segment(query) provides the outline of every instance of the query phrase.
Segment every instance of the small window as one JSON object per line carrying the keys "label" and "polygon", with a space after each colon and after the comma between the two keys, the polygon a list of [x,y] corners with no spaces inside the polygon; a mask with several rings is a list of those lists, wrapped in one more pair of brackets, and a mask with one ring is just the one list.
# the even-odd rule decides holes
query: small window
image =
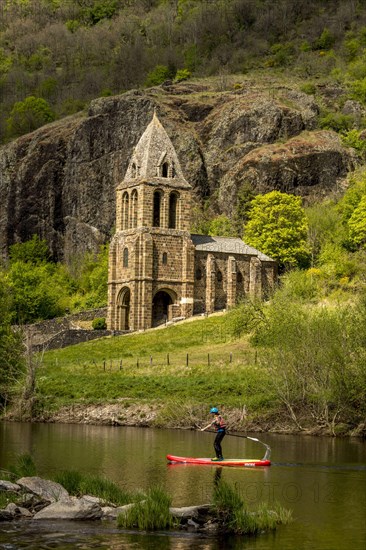
{"label": "small window", "polygon": [[243,277],[241,272],[238,272],[237,275],[236,280],[237,278],[237,283],[241,284],[243,281]]}
{"label": "small window", "polygon": [[202,270],[199,268],[197,268],[196,271],[196,278],[197,280],[201,280],[202,278]]}
{"label": "small window", "polygon": [[167,265],[167,254],[165,251],[162,256],[162,261],[163,265]]}
{"label": "small window", "polygon": [[169,169],[169,165],[166,161],[164,164],[163,162],[162,169],[162,176],[163,178],[167,178],[168,177]]}
{"label": "small window", "polygon": [[132,178],[135,178],[137,175],[137,170],[136,165],[137,164],[133,163],[131,168],[131,172]]}
{"label": "small window", "polygon": [[161,199],[161,194],[158,190],[154,192],[153,201],[153,227],[160,227],[160,219]]}
{"label": "small window", "polygon": [[128,248],[124,248],[123,253],[123,267],[126,268],[128,267],[129,257],[129,255]]}
{"label": "small window", "polygon": [[217,274],[217,280],[218,282],[222,282],[222,278],[223,279],[221,271],[218,271]]}

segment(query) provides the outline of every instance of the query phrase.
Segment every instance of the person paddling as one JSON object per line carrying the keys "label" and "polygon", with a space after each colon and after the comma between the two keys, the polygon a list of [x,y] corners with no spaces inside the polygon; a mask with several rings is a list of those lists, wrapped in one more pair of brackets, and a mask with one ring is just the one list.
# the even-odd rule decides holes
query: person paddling
{"label": "person paddling", "polygon": [[212,426],[214,427],[217,433],[214,442],[214,446],[216,457],[211,460],[214,461],[220,461],[224,460],[222,453],[221,443],[226,433],[226,424],[223,418],[220,414],[218,408],[214,407],[210,409],[210,414],[214,414],[214,420],[204,428],[201,428],[201,431],[205,431]]}

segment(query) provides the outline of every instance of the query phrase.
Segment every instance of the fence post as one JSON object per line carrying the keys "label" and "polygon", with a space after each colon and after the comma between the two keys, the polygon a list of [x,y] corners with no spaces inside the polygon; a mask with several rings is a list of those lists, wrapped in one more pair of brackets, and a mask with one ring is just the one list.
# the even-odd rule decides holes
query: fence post
{"label": "fence post", "polygon": [[169,366],[170,365],[169,352],[167,355],[167,365]]}
{"label": "fence post", "polygon": [[189,364],[189,355],[187,352],[186,357],[186,365],[188,368]]}
{"label": "fence post", "polygon": [[105,373],[106,367],[106,362],[104,359],[103,364],[103,369]]}
{"label": "fence post", "polygon": [[207,357],[208,361],[208,366],[210,366],[210,356],[209,352]]}
{"label": "fence post", "polygon": [[119,370],[121,371],[123,367],[123,361],[121,358],[120,363],[120,369]]}
{"label": "fence post", "polygon": [[232,352],[230,352],[230,363],[232,363]]}
{"label": "fence post", "polygon": [[137,358],[136,365],[137,369],[139,366],[139,358]]}
{"label": "fence post", "polygon": [[151,355],[150,357],[150,365],[151,367],[153,363],[153,359]]}

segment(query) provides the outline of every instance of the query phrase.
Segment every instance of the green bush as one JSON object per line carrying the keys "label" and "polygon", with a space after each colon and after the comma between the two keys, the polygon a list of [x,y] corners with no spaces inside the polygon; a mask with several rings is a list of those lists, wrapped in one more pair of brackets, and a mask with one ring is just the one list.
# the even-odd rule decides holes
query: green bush
{"label": "green bush", "polygon": [[78,471],[72,470],[59,472],[54,478],[54,480],[61,484],[71,495],[80,496],[88,494],[99,497],[101,499],[105,502],[121,506],[133,502],[142,498],[141,493],[131,493],[131,492],[121,488],[111,481],[102,477],[88,474],[83,474]]}
{"label": "green bush", "polygon": [[149,490],[145,499],[137,503],[123,514],[120,514],[117,519],[117,525],[121,528],[134,528],[149,531],[168,529],[173,526],[173,518],[170,512],[171,499],[161,487],[156,487]]}
{"label": "green bush", "polygon": [[191,78],[191,71],[185,68],[177,70],[174,80],[175,82],[179,82],[187,80],[190,78]]}
{"label": "green bush", "polygon": [[103,316],[103,318],[97,318],[92,321],[92,328],[95,330],[105,330],[107,327],[106,320]]}
{"label": "green bush", "polygon": [[161,65],[157,65],[154,69],[149,72],[146,78],[144,83],[145,87],[157,86],[161,84],[168,79],[173,78],[171,72],[167,66]]}
{"label": "green bush", "polygon": [[42,98],[38,98],[34,96],[30,96],[21,101],[15,103],[6,122],[7,126],[7,133],[8,137],[20,136],[24,134],[32,131],[49,122],[55,120],[55,115],[47,101]]}

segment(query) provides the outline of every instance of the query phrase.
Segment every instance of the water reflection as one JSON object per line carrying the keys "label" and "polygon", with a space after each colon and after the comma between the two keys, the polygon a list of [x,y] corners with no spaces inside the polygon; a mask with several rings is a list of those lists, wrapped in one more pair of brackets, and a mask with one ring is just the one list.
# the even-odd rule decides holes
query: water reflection
{"label": "water reflection", "polygon": [[[293,511],[294,523],[281,529],[276,533],[245,541],[235,538],[225,538],[225,546],[215,538],[203,538],[183,533],[145,535],[133,533],[123,533],[104,524],[97,524],[78,526],[70,525],[65,532],[65,525],[44,526],[27,524],[19,531],[15,524],[0,524],[0,549],[31,548],[134,548],[205,549],[214,550],[225,547],[235,550],[239,548],[261,550],[270,549],[316,548],[320,550],[343,550],[346,540],[352,540],[352,550],[364,550],[366,546],[365,523],[366,443],[360,440],[260,434],[260,438],[271,446],[273,462],[270,468],[225,468],[219,465],[199,466],[185,464],[167,465],[166,454],[206,456],[211,452],[212,439],[200,432],[82,425],[0,423],[0,469],[14,462],[15,455],[26,452],[32,455],[38,467],[40,475],[47,476],[64,469],[76,469],[84,472],[101,474],[129,489],[146,489],[159,483],[172,495],[174,507],[212,502],[212,491],[220,478],[235,485],[250,508],[263,501],[272,502],[277,501]],[[250,440],[226,437],[225,442],[226,455],[232,457],[260,457],[263,449]],[[32,536],[38,541],[31,545]]]}

